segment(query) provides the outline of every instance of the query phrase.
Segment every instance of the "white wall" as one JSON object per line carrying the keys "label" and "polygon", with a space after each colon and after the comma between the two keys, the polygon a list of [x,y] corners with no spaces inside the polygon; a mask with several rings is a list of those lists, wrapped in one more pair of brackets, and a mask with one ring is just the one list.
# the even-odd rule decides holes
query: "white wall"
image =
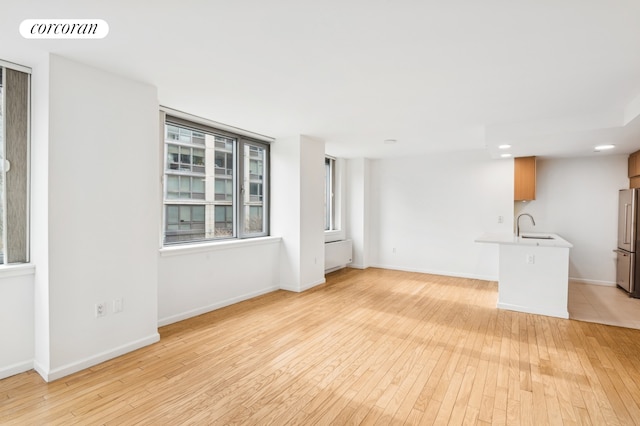
{"label": "white wall", "polygon": [[324,142],[307,136],[302,136],[278,138],[271,148],[271,234],[282,238],[280,269],[280,288],[297,292],[302,291],[324,282],[324,206],[323,201],[325,172],[324,167]]}
{"label": "white wall", "polygon": [[[157,92],[154,87],[123,78],[52,55],[50,61],[50,77],[48,184],[49,295],[48,330],[37,329],[37,336],[48,335],[48,357],[40,352],[36,354],[36,369],[49,381],[158,340],[157,317],[158,246],[160,191],[158,116]],[[99,302],[108,302],[107,317],[95,318],[95,304]],[[110,303],[117,298],[124,298],[124,312],[114,314]]]}
{"label": "white wall", "polygon": [[607,156],[564,159],[537,159],[537,172],[536,200],[526,203],[516,203],[515,215],[524,212],[531,213],[537,223],[533,226],[528,218],[521,218],[521,230],[535,232],[556,232],[575,246],[570,251],[570,263],[569,274],[571,279],[596,284],[615,285],[615,255],[612,251],[617,246],[617,215],[618,189],[628,188],[629,182],[627,176],[627,155],[611,155]]}
{"label": "white wall", "polygon": [[0,379],[29,370],[33,368],[34,348],[34,269],[32,265],[5,266],[0,271],[0,348]]}
{"label": "white wall", "polygon": [[348,196],[347,203],[347,238],[351,239],[353,243],[353,262],[348,266],[356,268],[364,269],[370,266],[371,262],[370,219],[370,159],[357,158],[347,160],[347,175],[348,187],[347,192]]}
{"label": "white wall", "polygon": [[300,199],[301,235],[301,243],[300,248],[301,264],[300,289],[303,290],[325,282],[324,275],[325,260],[324,211],[325,163],[325,145],[324,141],[306,136],[301,136],[301,150],[300,165],[301,169],[300,184],[301,195]]}
{"label": "white wall", "polygon": [[273,237],[194,246],[162,249],[159,261],[158,303],[159,326],[175,322],[279,289],[280,238]]}
{"label": "white wall", "polygon": [[[498,254],[496,245],[474,243],[474,239],[485,232],[511,232],[513,211],[513,160],[491,160],[484,151],[474,151],[377,160],[371,162],[370,213],[371,217],[372,265],[387,268],[484,279],[496,280],[498,275]],[[498,216],[503,216],[504,223],[498,224]]]}

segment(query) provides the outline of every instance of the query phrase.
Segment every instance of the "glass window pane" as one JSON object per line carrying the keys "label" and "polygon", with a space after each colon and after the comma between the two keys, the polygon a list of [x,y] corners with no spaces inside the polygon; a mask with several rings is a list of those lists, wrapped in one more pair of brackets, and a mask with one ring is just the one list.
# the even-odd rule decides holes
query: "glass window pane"
{"label": "glass window pane", "polygon": [[180,206],[180,222],[190,222],[191,220],[191,206]]}
{"label": "glass window pane", "polygon": [[167,191],[170,192],[177,192],[178,190],[178,182],[179,180],[178,176],[167,176]]}
{"label": "glass window pane", "polygon": [[179,221],[179,210],[178,206],[167,206],[167,223],[170,224],[177,224]]}
{"label": "glass window pane", "polygon": [[225,221],[225,207],[223,206],[216,206],[215,209],[215,220],[216,222],[220,222]]}
{"label": "glass window pane", "polygon": [[178,127],[170,125],[166,125],[167,133],[167,139],[172,140],[178,140],[179,138],[179,131]]}
{"label": "glass window pane", "polygon": [[258,206],[245,206],[245,233],[259,233],[263,231],[262,211],[262,207]]}
{"label": "glass window pane", "polygon": [[[2,76],[3,68],[0,66],[0,161],[4,162],[4,143],[3,139],[4,135],[4,116],[2,108],[3,104],[3,95]],[[4,193],[0,192],[0,260],[0,264],[4,264],[5,257],[4,252],[4,224],[3,222],[4,218],[3,210],[4,206]],[[5,187],[4,180],[4,173],[0,172],[0,190]]]}
{"label": "glass window pane", "polygon": [[189,148],[184,147],[180,147],[180,162],[183,164],[191,164],[191,149]]}
{"label": "glass window pane", "polygon": [[204,144],[205,142],[205,135],[203,134],[205,133],[193,131],[195,132],[192,132],[192,141],[193,143]]}
{"label": "glass window pane", "polygon": [[225,193],[225,180],[223,179],[215,179],[215,193],[217,194],[221,194]]}
{"label": "glass window pane", "polygon": [[168,145],[167,150],[167,168],[175,170],[179,168],[178,162],[179,164],[179,150],[178,146],[174,145]]}
{"label": "glass window pane", "polygon": [[192,132],[190,130],[182,128],[179,129],[180,141],[185,142],[191,142],[191,134]]}
{"label": "glass window pane", "polygon": [[191,177],[181,176],[180,179],[180,192],[183,193],[187,193],[187,196],[190,191],[190,183]]}
{"label": "glass window pane", "polygon": [[205,220],[205,206],[193,206],[192,208],[193,222],[204,222]]}
{"label": "glass window pane", "polygon": [[224,168],[225,166],[225,160],[226,158],[224,153],[219,151],[216,151],[215,154],[215,164],[217,168]]}
{"label": "glass window pane", "polygon": [[202,178],[198,178],[194,177],[193,179],[192,177],[192,192],[197,193],[203,193],[205,192],[204,181]]}
{"label": "glass window pane", "polygon": [[233,167],[233,154],[231,153],[227,153],[226,156],[226,164],[227,174],[230,175],[232,174],[231,171]]}
{"label": "glass window pane", "polygon": [[[177,174],[166,173],[165,200],[188,199],[192,202],[200,200],[201,205],[194,204],[166,207],[167,221],[165,235],[165,243],[192,241],[207,238],[223,238],[234,237],[234,228],[242,235],[259,234],[266,230],[264,215],[268,212],[267,200],[264,195],[268,189],[266,180],[268,147],[258,142],[241,142],[237,139],[182,127],[178,125],[166,124],[166,141],[178,141],[180,145],[166,143],[167,161],[167,169],[182,172]],[[245,192],[234,199],[236,189],[240,182],[244,183]],[[244,176],[235,176],[237,167],[244,172]],[[212,191],[207,188],[207,181],[214,186]],[[240,216],[244,223],[235,225]],[[238,206],[231,204],[236,200],[242,204]],[[208,206],[213,203],[222,203],[219,205]],[[240,158],[236,158],[236,153],[241,154]],[[200,146],[188,146],[196,143]]]}
{"label": "glass window pane", "polygon": [[226,182],[226,192],[227,200],[232,200],[233,194],[233,183],[231,179],[227,179]]}
{"label": "glass window pane", "polygon": [[193,149],[193,164],[196,165],[204,165],[205,151],[201,149]]}

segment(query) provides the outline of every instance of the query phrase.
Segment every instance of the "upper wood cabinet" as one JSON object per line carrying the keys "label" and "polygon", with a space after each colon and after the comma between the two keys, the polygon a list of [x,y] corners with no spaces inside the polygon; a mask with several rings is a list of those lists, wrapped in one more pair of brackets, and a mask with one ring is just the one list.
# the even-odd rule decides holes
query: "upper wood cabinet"
{"label": "upper wood cabinet", "polygon": [[519,157],[514,159],[514,201],[526,201],[535,200],[536,192],[536,159],[535,155],[530,157]]}
{"label": "upper wood cabinet", "polygon": [[628,176],[630,179],[630,188],[640,187],[640,150],[631,154],[628,159]]}

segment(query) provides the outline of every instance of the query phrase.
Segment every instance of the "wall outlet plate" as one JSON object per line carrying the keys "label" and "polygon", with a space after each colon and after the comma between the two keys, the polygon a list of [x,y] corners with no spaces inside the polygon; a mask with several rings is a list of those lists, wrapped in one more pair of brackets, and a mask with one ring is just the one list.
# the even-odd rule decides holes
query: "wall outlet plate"
{"label": "wall outlet plate", "polygon": [[100,302],[95,304],[95,314],[96,318],[98,318],[106,316],[107,312],[107,306],[106,302]]}
{"label": "wall outlet plate", "polygon": [[122,312],[124,307],[123,304],[123,298],[118,298],[113,301],[113,312],[116,313]]}

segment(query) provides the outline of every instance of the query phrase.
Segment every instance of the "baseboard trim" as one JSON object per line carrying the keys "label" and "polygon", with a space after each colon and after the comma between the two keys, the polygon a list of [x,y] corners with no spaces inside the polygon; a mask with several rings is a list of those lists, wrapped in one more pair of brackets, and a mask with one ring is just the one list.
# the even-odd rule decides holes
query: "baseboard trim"
{"label": "baseboard trim", "polygon": [[412,268],[396,266],[392,265],[376,264],[375,265],[371,265],[372,267],[386,269],[420,273],[435,275],[447,276],[459,278],[463,278],[480,280],[487,281],[498,281],[498,276],[492,276],[473,274],[452,272],[418,268]]}
{"label": "baseboard trim", "polygon": [[326,283],[326,279],[322,277],[322,279],[315,282],[304,285],[300,287],[291,286],[287,285],[282,285],[281,284],[280,289],[293,292],[300,293],[305,291],[322,284]]}
{"label": "baseboard trim", "polygon": [[129,343],[72,363],[47,371],[35,362],[34,366],[37,372],[42,376],[45,381],[50,382],[91,367],[101,363],[125,354],[160,341],[160,334],[156,333]]}
{"label": "baseboard trim", "polygon": [[615,287],[618,285],[614,282],[597,280],[584,279],[580,278],[569,277],[569,281],[574,283],[581,284],[594,285],[611,287]]}
{"label": "baseboard trim", "polygon": [[567,319],[569,318],[569,314],[568,310],[560,311],[550,310],[542,308],[534,310],[530,308],[517,305],[503,303],[497,302],[497,309],[502,309],[533,314],[542,315]]}
{"label": "baseboard trim", "polygon": [[324,271],[325,275],[339,270],[344,269],[348,266],[344,265],[340,265],[342,266],[339,266],[327,269]]}
{"label": "baseboard trim", "polygon": [[160,327],[174,323],[213,311],[224,307],[260,296],[269,293],[279,290],[281,287],[268,287],[268,288],[245,294],[218,302],[197,308],[184,312],[166,317],[158,320],[158,326]]}
{"label": "baseboard trim", "polygon": [[28,371],[34,368],[34,361],[33,359],[27,360],[17,363],[8,366],[0,369],[0,380],[8,377]]}
{"label": "baseboard trim", "polygon": [[363,270],[369,268],[369,266],[366,266],[362,264],[356,264],[352,263],[347,265],[346,266],[346,267],[355,269],[359,269]]}
{"label": "baseboard trim", "polygon": [[307,284],[301,287],[301,292],[305,291],[322,284],[326,283],[326,280],[323,276],[323,278],[312,283]]}

